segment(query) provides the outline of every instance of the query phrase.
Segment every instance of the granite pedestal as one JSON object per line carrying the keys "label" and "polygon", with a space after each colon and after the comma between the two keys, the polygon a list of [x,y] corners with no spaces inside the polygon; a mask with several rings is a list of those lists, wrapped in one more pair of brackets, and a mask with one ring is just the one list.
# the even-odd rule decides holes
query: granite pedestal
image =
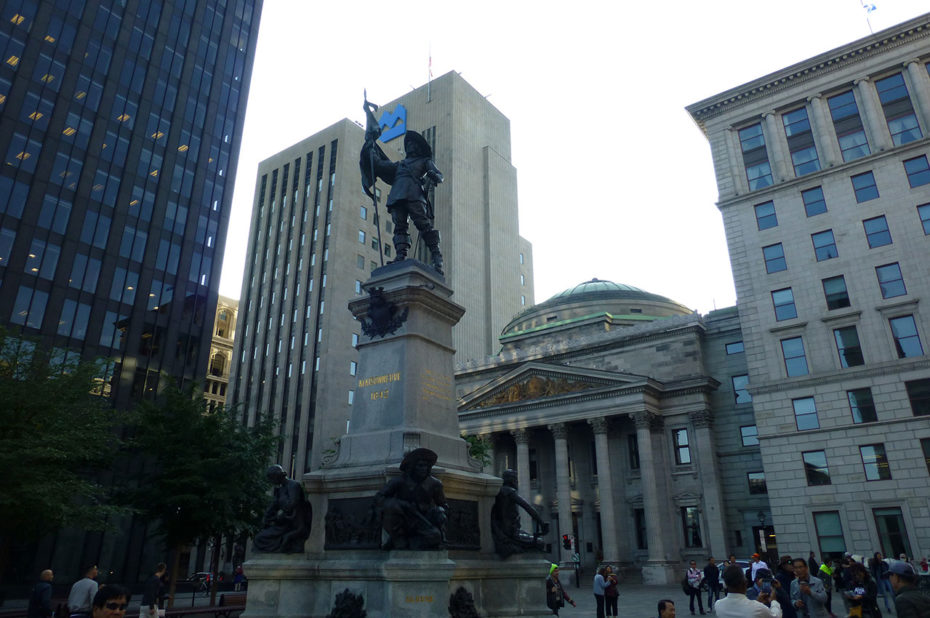
{"label": "granite pedestal", "polygon": [[[347,434],[340,439],[336,453],[319,469],[305,475],[302,480],[314,513],[313,528],[302,555],[258,554],[245,564],[250,589],[244,618],[322,618],[331,612],[336,595],[346,589],[363,596],[368,618],[447,616],[450,595],[462,586],[471,593],[481,616],[551,616],[545,605],[545,580],[549,563],[535,554],[516,555],[502,561],[494,552],[490,528],[490,511],[502,480],[482,472],[480,463],[469,457],[466,442],[460,437],[454,391],[454,351],[451,331],[465,310],[451,300],[452,292],[438,273],[414,259],[377,268],[363,287],[367,293],[375,289],[377,294],[350,302],[349,308],[371,336],[361,336],[356,394]],[[430,551],[385,551],[379,548],[385,538],[371,510],[375,493],[400,472],[398,467],[405,453],[421,447],[434,451],[439,456],[431,474],[441,480],[449,506],[446,549]]]}

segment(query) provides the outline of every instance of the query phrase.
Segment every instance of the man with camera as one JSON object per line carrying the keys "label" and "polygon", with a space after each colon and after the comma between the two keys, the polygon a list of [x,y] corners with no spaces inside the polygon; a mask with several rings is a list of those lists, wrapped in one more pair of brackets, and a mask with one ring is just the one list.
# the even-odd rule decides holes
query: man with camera
{"label": "man with camera", "polygon": [[791,582],[791,600],[798,616],[802,618],[829,618],[829,614],[825,606],[827,595],[822,580],[810,574],[807,561],[802,558],[796,558],[793,563],[796,579]]}

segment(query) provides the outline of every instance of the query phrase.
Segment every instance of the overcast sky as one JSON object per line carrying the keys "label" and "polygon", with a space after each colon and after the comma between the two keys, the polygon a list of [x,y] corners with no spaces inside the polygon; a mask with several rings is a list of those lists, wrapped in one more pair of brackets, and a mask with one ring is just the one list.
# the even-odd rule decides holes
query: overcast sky
{"label": "overcast sky", "polygon": [[671,298],[703,313],[736,303],[708,144],[683,107],[869,34],[869,21],[876,32],[928,11],[927,0],[877,0],[868,14],[860,0],[739,0],[669,1],[575,0],[571,2],[482,0],[451,2],[264,0],[220,289],[222,295],[239,298],[258,162],[344,118],[364,121],[361,106],[363,87],[373,102],[387,102],[426,82],[430,54],[434,77],[455,69],[511,120],[512,156],[518,175],[520,233],[534,245],[536,303],[592,277],[628,284]]}

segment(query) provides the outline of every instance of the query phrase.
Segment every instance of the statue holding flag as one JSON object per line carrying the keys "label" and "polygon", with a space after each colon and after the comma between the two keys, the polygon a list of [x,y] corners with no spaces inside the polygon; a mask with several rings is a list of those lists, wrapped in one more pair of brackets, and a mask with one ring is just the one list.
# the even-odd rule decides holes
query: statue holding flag
{"label": "statue holding flag", "polygon": [[364,104],[367,120],[365,139],[360,158],[360,167],[364,192],[377,203],[374,193],[375,178],[380,178],[392,186],[387,201],[387,208],[392,217],[394,228],[393,242],[396,254],[395,262],[404,261],[411,246],[408,218],[413,222],[430,252],[432,268],[442,275],[443,259],[439,247],[440,238],[439,231],[433,228],[434,210],[429,198],[429,188],[442,182],[444,177],[433,162],[431,147],[423,136],[415,131],[407,130],[404,139],[405,158],[398,162],[392,162],[375,142],[381,134],[381,129],[374,113],[378,109],[377,105],[368,102],[366,97]]}

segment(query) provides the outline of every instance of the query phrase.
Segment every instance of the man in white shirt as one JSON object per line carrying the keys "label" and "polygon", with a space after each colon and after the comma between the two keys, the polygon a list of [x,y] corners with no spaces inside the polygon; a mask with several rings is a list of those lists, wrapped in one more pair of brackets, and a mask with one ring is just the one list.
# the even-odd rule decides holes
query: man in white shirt
{"label": "man in white shirt", "polygon": [[756,553],[752,555],[751,572],[751,580],[755,581],[757,577],[757,571],[761,569],[771,570],[765,561],[761,560],[760,554]]}
{"label": "man in white shirt", "polygon": [[85,618],[91,615],[93,599],[98,590],[98,584],[95,580],[98,574],[98,570],[96,565],[91,565],[85,570],[84,577],[73,584],[70,590],[68,600],[68,606],[71,618]]}
{"label": "man in white shirt", "polygon": [[742,569],[736,565],[732,565],[724,569],[723,575],[724,583],[727,589],[727,596],[716,603],[713,608],[717,618],[782,618],[782,609],[778,602],[770,598],[770,594],[766,593],[760,594],[758,602],[746,598],[747,583]]}

